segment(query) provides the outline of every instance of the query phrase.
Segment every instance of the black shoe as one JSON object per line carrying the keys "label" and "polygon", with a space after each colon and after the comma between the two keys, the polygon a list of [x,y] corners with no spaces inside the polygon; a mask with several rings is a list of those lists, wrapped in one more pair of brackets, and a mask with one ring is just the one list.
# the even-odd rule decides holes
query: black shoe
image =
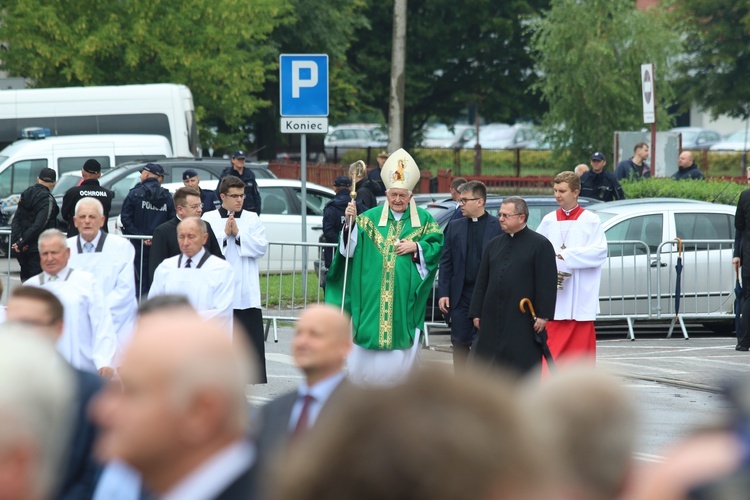
{"label": "black shoe", "polygon": [[749,347],[743,346],[739,344],[735,347],[736,352],[737,351],[749,351],[750,349]]}

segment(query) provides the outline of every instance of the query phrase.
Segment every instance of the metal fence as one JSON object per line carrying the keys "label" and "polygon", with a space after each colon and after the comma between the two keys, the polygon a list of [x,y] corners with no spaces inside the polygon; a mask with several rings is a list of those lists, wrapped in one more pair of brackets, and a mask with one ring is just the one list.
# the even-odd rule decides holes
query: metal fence
{"label": "metal fence", "polygon": [[[603,267],[599,298],[600,310],[597,321],[625,321],[628,326],[628,338],[635,340],[634,323],[638,321],[671,320],[667,337],[672,337],[674,328],[678,325],[684,338],[689,338],[684,319],[730,324],[734,318],[734,272],[732,266],[733,240],[682,240],[682,253],[678,241],[666,241],[654,247],[640,240],[608,241],[608,258]],[[294,322],[309,304],[324,302],[324,289],[320,286],[325,278],[322,253],[325,248],[335,249],[337,245],[332,243],[306,243],[270,242],[266,259],[259,262],[260,287],[266,339],[273,329],[273,340],[278,341],[278,322]],[[430,329],[448,327],[438,307],[437,286],[436,282],[425,309],[425,345],[429,346]],[[11,259],[8,257],[5,278],[6,291],[11,289]],[[126,235],[128,239],[140,241],[141,247],[151,237]],[[0,237],[11,239],[9,229],[0,229]],[[140,272],[148,272],[140,262],[136,265]],[[10,240],[4,250],[10,256]]]}

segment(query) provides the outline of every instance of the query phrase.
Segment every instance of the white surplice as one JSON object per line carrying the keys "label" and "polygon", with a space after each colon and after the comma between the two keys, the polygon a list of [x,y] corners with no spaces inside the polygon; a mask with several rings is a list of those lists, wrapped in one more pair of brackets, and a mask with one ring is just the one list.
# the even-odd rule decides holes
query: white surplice
{"label": "white surplice", "polygon": [[97,248],[103,235],[104,241],[100,252],[88,253],[79,253],[79,243],[82,250],[86,242],[80,235],[67,239],[71,254],[69,262],[70,267],[87,271],[93,274],[102,290],[111,314],[114,329],[118,343],[118,353],[122,353],[129,340],[134,328],[137,311],[134,271],[135,250],[132,244],[126,239],[116,235],[100,232],[91,243]]}
{"label": "white surplice", "polygon": [[57,276],[56,280],[50,282],[50,276],[44,272],[29,279],[23,284],[44,288],[53,293],[61,302],[64,308],[63,332],[57,343],[58,352],[75,368],[95,373],[102,367],[114,367],[114,357],[116,353],[117,343],[111,316],[102,291],[97,281],[91,273],[66,266]]}
{"label": "white surplice", "polygon": [[210,225],[217,238],[219,245],[226,260],[234,269],[236,280],[233,309],[239,309],[258,308],[262,307],[259,279],[259,273],[257,260],[266,254],[268,247],[268,242],[265,235],[265,229],[256,213],[244,210],[234,216],[239,232],[237,236],[227,236],[225,230],[227,219],[225,210],[220,209],[208,212],[201,218]]}
{"label": "white surplice", "polygon": [[233,306],[235,287],[234,270],[230,264],[216,256],[210,255],[201,267],[197,268],[200,260],[206,251],[202,248],[200,252],[192,258],[192,268],[184,268],[188,257],[182,254],[166,259],[157,267],[149,293],[149,298],[160,295],[171,294],[184,295],[201,316],[207,319],[214,319],[226,326],[228,332],[232,332]]}
{"label": "white surplice", "polygon": [[573,274],[563,281],[563,291],[558,289],[554,320],[594,321],[599,310],[599,292],[601,277],[601,269],[607,258],[607,242],[598,215],[584,209],[576,220],[557,220],[557,211],[546,214],[536,231],[545,236],[552,243],[556,254],[561,255],[564,259],[556,259],[558,271]]}

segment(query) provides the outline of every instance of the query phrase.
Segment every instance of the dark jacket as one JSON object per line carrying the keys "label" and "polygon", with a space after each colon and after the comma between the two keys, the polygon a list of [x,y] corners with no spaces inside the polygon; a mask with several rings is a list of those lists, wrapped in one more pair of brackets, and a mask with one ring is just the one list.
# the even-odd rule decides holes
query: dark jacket
{"label": "dark jacket", "polygon": [[367,178],[364,178],[356,183],[355,188],[357,195],[357,201],[367,210],[371,209],[378,205],[376,197],[378,189],[374,183]]}
{"label": "dark jacket", "polygon": [[221,180],[230,175],[240,178],[245,184],[245,192],[246,196],[243,203],[243,209],[254,212],[259,215],[261,214],[261,199],[256,180],[255,175],[250,168],[245,167],[241,176],[233,167],[230,166],[222,171],[217,186],[215,194],[219,199]]}
{"label": "dark jacket", "polygon": [[173,200],[167,189],[161,187],[156,178],[150,178],[131,189],[123,202],[121,217],[124,234],[141,235],[151,235],[157,226],[176,216]]}
{"label": "dark jacket", "polygon": [[[176,216],[171,219],[158,226],[153,232],[152,244],[150,248],[149,265],[149,275],[152,280],[156,269],[164,260],[179,254],[180,250],[177,235],[177,226],[181,220]],[[206,224],[208,233],[207,243],[203,246],[208,252],[224,260],[224,256],[213,231],[210,224]]]}
{"label": "dark jacket", "polygon": [[66,462],[66,470],[61,479],[60,491],[55,498],[62,500],[86,500],[92,498],[101,472],[102,467],[93,456],[93,449],[97,434],[97,428],[90,418],[89,409],[91,402],[103,386],[101,379],[95,375],[75,368],[77,386],[74,431],[73,437]]}
{"label": "dark jacket", "polygon": [[625,199],[624,193],[619,183],[614,174],[604,170],[599,173],[597,173],[592,170],[583,174],[580,179],[581,183],[581,189],[580,196],[601,200],[606,202]]}
{"label": "dark jacket", "polygon": [[705,178],[703,174],[699,169],[693,161],[693,164],[688,167],[684,169],[678,168],[678,171],[671,177],[675,180],[684,180],[688,179],[693,180],[701,180]]}
{"label": "dark jacket", "polygon": [[[339,234],[345,222],[345,211],[348,204],[351,201],[350,190],[346,189],[338,192],[333,199],[326,204],[323,214],[323,233],[321,241],[329,243],[335,243],[339,241]],[[330,268],[333,253],[331,248],[324,248],[324,260],[326,268]],[[357,197],[357,212],[361,213],[366,210]]]}
{"label": "dark jacket", "polygon": [[214,191],[201,189],[199,188],[202,205],[202,211],[203,213],[217,209],[221,206],[221,202],[219,197]]}
{"label": "dark jacket", "polygon": [[385,193],[385,187],[381,177],[381,170],[379,167],[375,167],[375,168],[369,171],[367,178],[372,182],[374,187],[377,188],[376,196],[383,196]]}
{"label": "dark jacket", "polygon": [[49,189],[41,184],[35,184],[24,191],[21,195],[17,210],[12,222],[12,243],[17,244],[20,250],[27,245],[31,251],[37,251],[37,243],[39,235],[45,230],[56,227],[56,221],[59,211],[58,206]]}
{"label": "dark jacket", "polygon": [[[85,197],[90,197],[98,199],[102,203],[105,218],[108,220],[112,201],[115,195],[114,191],[101,187],[97,179],[88,179],[83,181],[79,185],[71,188],[65,193],[60,213],[61,217],[68,224],[67,233],[69,237],[77,235],[78,231],[74,224],[73,218],[75,214],[75,208],[78,201]],[[104,232],[108,231],[106,222],[102,229]]]}
{"label": "dark jacket", "polygon": [[[464,276],[466,264],[466,256],[469,218],[463,217],[448,223],[444,232],[444,244],[440,262],[438,278],[438,298],[449,297],[452,307],[458,306],[464,286]],[[482,242],[482,255],[490,240],[503,234],[498,218],[488,214],[485,228],[485,232]]]}
{"label": "dark jacket", "polygon": [[631,159],[621,161],[617,166],[614,173],[617,180],[630,179],[637,180],[650,177],[650,169],[648,164],[644,162],[641,167],[637,166]]}

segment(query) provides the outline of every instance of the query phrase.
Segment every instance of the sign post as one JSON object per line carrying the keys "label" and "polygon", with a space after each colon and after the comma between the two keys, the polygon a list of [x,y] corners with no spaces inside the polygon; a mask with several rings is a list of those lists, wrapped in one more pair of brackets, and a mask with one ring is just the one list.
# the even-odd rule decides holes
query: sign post
{"label": "sign post", "polygon": [[[328,133],[329,97],[329,67],[327,54],[281,54],[279,66],[281,133],[300,133],[301,164],[301,242],[307,242],[307,194],[306,189],[307,175],[306,171],[307,155],[306,133]],[[303,263],[303,290],[306,290],[307,266],[307,247],[302,247]]]}
{"label": "sign post", "polygon": [[656,171],[655,159],[656,157],[656,117],[655,94],[655,83],[654,64],[641,64],[641,71],[642,90],[643,110],[643,118],[645,124],[651,124],[651,143],[650,147],[651,155],[651,174],[654,175]]}

